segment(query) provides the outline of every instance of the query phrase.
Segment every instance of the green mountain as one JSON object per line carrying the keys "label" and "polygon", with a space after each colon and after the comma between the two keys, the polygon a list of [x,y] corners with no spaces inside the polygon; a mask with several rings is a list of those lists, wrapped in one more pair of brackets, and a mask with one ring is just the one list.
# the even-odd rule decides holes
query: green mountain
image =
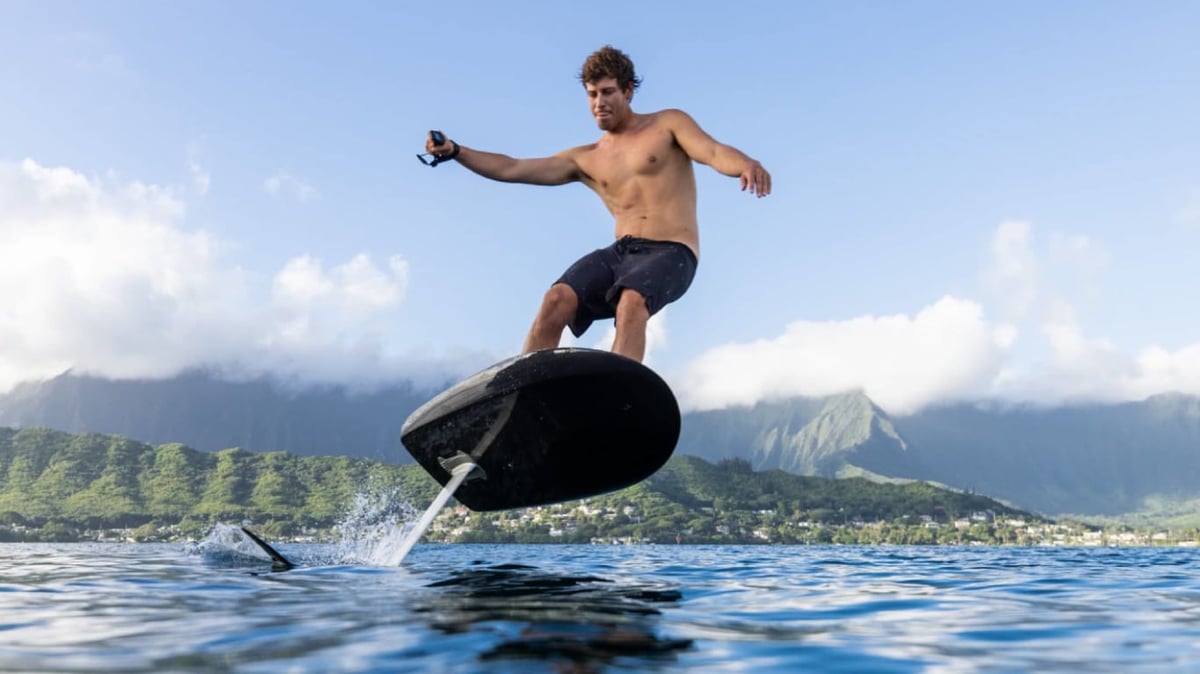
{"label": "green mountain", "polygon": [[[1044,513],[1117,516],[1132,513],[1168,513],[1175,519],[1190,516],[1187,504],[1165,508],[1162,504],[1200,503],[1200,397],[1165,395],[1134,403],[1076,405],[1052,408],[988,405],[956,405],[929,409],[894,419],[859,392],[817,399],[794,399],[723,410],[685,413],[676,455],[692,455],[714,462],[729,458],[745,459],[756,470],[778,469],[799,475],[918,479],[970,490]],[[117,381],[66,375],[41,383],[26,384],[0,397],[0,426],[45,426],[71,432],[100,432],[140,438],[152,443],[180,443],[209,452],[237,446],[255,452],[288,451],[295,455],[367,457],[397,464],[411,461],[398,440],[403,420],[431,394],[402,384],[358,396],[336,386],[295,392],[267,379],[230,383],[198,371],[163,381]]]}
{"label": "green mountain", "polygon": [[[39,428],[21,429],[0,428],[0,541],[22,532],[68,538],[84,530],[172,527],[180,533],[200,534],[217,522],[254,521],[256,527],[272,536],[290,535],[305,529],[328,529],[344,519],[359,498],[382,493],[421,510],[429,505],[441,487],[417,465],[395,466],[367,459],[301,457],[281,452],[257,454],[238,449],[202,452],[177,444],[152,446],[116,436],[66,433]],[[884,484],[857,478],[836,480],[798,476],[779,470],[754,471],[747,462],[730,458],[714,464],[695,457],[675,456],[654,476],[627,489],[581,501],[524,511],[554,510],[545,527],[521,512],[474,513],[467,529],[441,533],[441,540],[586,542],[596,537],[673,542],[685,535],[690,542],[872,542],[923,543],[982,541],[1021,542],[1022,530],[990,522],[997,517],[1036,521],[1032,516],[978,495],[953,492],[922,483]],[[573,528],[569,535],[550,533],[553,525]],[[974,517],[970,530],[953,522]]]}
{"label": "green mountain", "polygon": [[714,461],[731,457],[747,460],[757,470],[778,469],[796,474],[835,477],[855,468],[887,476],[912,463],[905,441],[899,436],[890,418],[862,393],[850,393],[819,399],[797,399],[759,404],[752,406],[686,414],[677,451]]}
{"label": "green mountain", "polygon": [[678,456],[645,482],[648,489],[659,493],[671,501],[692,508],[714,507],[719,510],[730,509],[753,510],[778,508],[804,512],[814,520],[889,520],[940,513],[943,520],[967,517],[975,513],[989,510],[998,515],[1025,517],[1031,514],[977,494],[947,490],[925,482],[882,483],[862,478],[835,479],[794,475],[779,469],[755,470],[745,461],[726,459],[714,464],[692,456]]}
{"label": "green mountain", "polygon": [[829,476],[862,474],[877,479],[885,477],[929,481],[981,493],[1043,513],[1080,515],[1167,514],[1176,521],[1190,521],[1185,505],[1165,508],[1162,503],[1194,503],[1200,501],[1200,398],[1175,394],[1158,396],[1140,402],[1054,407],[959,405],[928,409],[909,416],[892,419],[860,392],[819,399],[800,399],[686,415],[678,452],[716,460],[726,457],[742,458],[758,469],[779,468],[796,474]]}
{"label": "green mountain", "polygon": [[896,427],[909,444],[915,461],[911,469],[893,474],[906,477],[919,477],[977,491],[1046,513],[1081,513],[1091,515],[1113,515],[1136,512],[1162,500],[1179,501],[1200,498],[1200,398],[1175,394],[1157,396],[1138,402],[1102,405],[1082,405],[1051,408],[956,406],[930,409],[896,420]]}
{"label": "green mountain", "polygon": [[179,444],[152,446],[121,437],[96,434],[75,435],[41,428],[13,429],[0,427],[0,522],[43,522],[62,519],[93,528],[134,527],[156,519],[177,522],[189,518],[200,520],[281,520],[301,524],[328,525],[344,514],[346,506],[368,484],[396,485],[431,502],[439,487],[416,466],[394,466],[374,461],[341,457],[300,457],[282,452],[257,454],[234,448],[211,453],[201,452]]}

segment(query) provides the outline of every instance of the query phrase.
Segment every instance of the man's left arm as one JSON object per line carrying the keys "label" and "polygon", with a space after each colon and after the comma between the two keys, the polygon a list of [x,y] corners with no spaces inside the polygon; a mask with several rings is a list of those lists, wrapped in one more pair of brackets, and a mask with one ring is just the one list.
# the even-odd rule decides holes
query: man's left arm
{"label": "man's left arm", "polygon": [[753,159],[734,147],[720,143],[707,134],[688,114],[680,110],[667,110],[663,113],[679,145],[692,160],[705,164],[724,175],[740,178],[741,190],[747,190],[759,197],[767,196],[771,190],[771,176],[758,161]]}

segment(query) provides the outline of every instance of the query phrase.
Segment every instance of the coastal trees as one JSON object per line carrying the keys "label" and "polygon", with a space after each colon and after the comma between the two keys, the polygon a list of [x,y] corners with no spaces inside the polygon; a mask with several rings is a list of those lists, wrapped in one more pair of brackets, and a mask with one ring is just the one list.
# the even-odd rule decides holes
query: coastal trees
{"label": "coastal trees", "polygon": [[[256,454],[233,448],[206,454],[175,443],[153,447],[121,437],[0,429],[0,526],[20,537],[55,522],[47,535],[66,536],[72,531],[116,527],[138,531],[138,536],[199,535],[216,523],[249,520],[264,534],[282,536],[331,530],[359,508],[424,510],[440,490],[440,485],[419,467],[340,457],[298,457],[282,452]],[[1026,530],[1005,524],[1010,519],[1035,522],[1038,518],[975,494],[956,492],[921,483],[879,483],[860,478],[838,480],[790,475],[778,470],[754,471],[744,459],[712,464],[695,457],[675,456],[653,476],[624,490],[579,501],[510,513],[460,513],[446,510],[446,526],[431,530],[429,540],[491,542],[588,542],[594,539],[702,543],[839,543],[843,544],[1030,543]]]}

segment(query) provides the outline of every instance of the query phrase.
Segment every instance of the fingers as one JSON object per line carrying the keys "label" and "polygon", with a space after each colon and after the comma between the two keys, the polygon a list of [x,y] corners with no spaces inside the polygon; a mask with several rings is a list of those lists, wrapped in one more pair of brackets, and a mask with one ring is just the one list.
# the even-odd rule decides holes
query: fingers
{"label": "fingers", "polygon": [[749,189],[751,193],[760,198],[769,195],[771,190],[771,178],[769,173],[759,165],[758,165],[742,173],[740,181],[742,191]]}
{"label": "fingers", "polygon": [[[432,131],[427,134],[425,148],[428,153],[436,155],[449,153],[452,149],[452,141],[439,131]],[[440,134],[443,142],[439,144],[434,139],[434,133]]]}
{"label": "fingers", "polygon": [[771,175],[764,169],[760,169],[761,176],[756,179],[756,183],[758,188],[757,196],[761,198],[770,194],[771,190]]}

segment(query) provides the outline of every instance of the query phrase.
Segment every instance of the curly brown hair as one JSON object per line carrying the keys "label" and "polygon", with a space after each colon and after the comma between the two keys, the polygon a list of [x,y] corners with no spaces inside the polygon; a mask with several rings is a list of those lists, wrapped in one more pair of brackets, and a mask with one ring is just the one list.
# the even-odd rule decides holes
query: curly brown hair
{"label": "curly brown hair", "polygon": [[610,45],[606,45],[590,55],[585,61],[580,72],[579,78],[582,84],[594,83],[603,78],[610,77],[616,79],[619,87],[623,91],[631,87],[636,90],[641,83],[641,79],[635,74],[633,62],[626,54]]}

